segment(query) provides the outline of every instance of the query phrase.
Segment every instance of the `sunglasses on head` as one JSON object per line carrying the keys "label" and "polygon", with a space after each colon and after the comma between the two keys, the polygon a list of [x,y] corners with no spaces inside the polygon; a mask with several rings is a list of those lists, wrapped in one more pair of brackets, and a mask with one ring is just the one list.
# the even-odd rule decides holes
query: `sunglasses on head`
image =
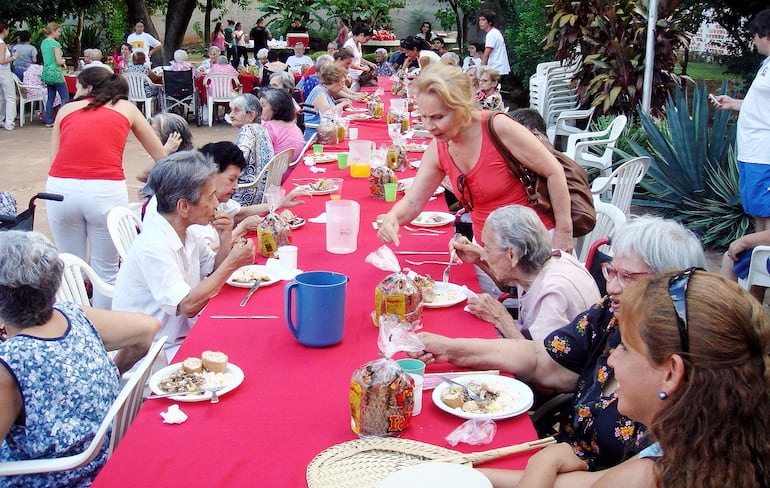
{"label": "sunglasses on head", "polygon": [[687,313],[686,294],[689,281],[696,270],[703,271],[703,268],[691,267],[674,275],[669,278],[668,289],[671,300],[677,316],[678,326],[682,351],[689,354],[689,335]]}

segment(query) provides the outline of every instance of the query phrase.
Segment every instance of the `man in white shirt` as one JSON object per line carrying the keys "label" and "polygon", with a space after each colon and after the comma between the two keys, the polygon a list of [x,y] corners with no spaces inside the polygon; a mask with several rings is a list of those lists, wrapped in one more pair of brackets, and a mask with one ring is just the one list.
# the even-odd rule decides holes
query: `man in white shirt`
{"label": "man in white shirt", "polygon": [[294,55],[288,57],[286,61],[288,68],[291,73],[302,73],[304,65],[306,69],[314,64],[312,58],[305,54],[305,45],[301,42],[297,42],[294,47]]}
{"label": "man in white shirt", "polygon": [[[160,217],[148,222],[132,245],[128,257],[121,267],[116,281],[113,310],[133,311],[146,313],[161,321],[162,327],[156,337],[168,336],[166,352],[170,360],[193,325],[198,315],[210,298],[216,295],[233,271],[241,266],[253,263],[255,249],[251,240],[232,245],[233,218],[224,213],[216,211],[217,203],[215,180],[217,168],[198,151],[181,151],[173,154],[157,163],[151,172],[149,180],[156,197]],[[206,225],[211,222],[219,233],[220,246],[217,252],[212,251],[203,239],[189,228],[195,224]]]}
{"label": "man in white shirt", "polygon": [[139,51],[144,52],[146,57],[149,62],[151,56],[162,48],[162,43],[151,35],[145,32],[144,31],[144,25],[142,21],[138,21],[135,25],[135,32],[128,35],[127,39],[127,43],[132,46],[132,53]]}
{"label": "man in white shirt", "polygon": [[502,34],[494,25],[495,24],[496,14],[489,10],[482,10],[479,15],[479,28],[487,33],[485,41],[485,45],[481,63],[494,69],[502,76],[506,75],[510,73],[510,68],[507,51]]}

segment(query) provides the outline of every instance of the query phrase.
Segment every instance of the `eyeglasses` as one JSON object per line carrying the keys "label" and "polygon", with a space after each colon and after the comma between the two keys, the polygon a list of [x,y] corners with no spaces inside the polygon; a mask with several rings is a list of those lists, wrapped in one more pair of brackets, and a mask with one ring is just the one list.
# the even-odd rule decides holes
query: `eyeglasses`
{"label": "eyeglasses", "polygon": [[631,272],[621,269],[613,267],[611,263],[607,262],[601,264],[602,273],[606,281],[610,281],[616,277],[622,288],[628,285],[629,281],[635,277],[653,274],[650,272]]}
{"label": "eyeglasses", "polygon": [[689,352],[689,339],[687,315],[686,294],[688,285],[690,278],[696,270],[702,270],[702,268],[692,267],[670,277],[668,287],[669,295],[672,301],[677,316],[680,339],[682,350],[685,354]]}
{"label": "eyeglasses", "polygon": [[[465,174],[460,174],[457,179],[457,186],[456,186],[458,193],[456,196],[459,198],[460,202],[464,208],[468,211],[473,211],[473,203],[472,196],[470,188],[466,183],[466,178]],[[465,194],[467,188],[467,199]]]}

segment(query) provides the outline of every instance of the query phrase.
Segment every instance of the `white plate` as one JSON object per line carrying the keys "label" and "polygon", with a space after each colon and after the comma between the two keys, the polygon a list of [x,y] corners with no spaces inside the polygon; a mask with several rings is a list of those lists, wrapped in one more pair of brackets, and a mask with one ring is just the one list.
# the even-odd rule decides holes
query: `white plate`
{"label": "white plate", "polygon": [[[410,188],[414,181],[414,177],[410,177],[406,178],[400,179],[398,181],[397,191],[401,192],[405,192],[409,188]],[[442,186],[438,186],[434,192],[433,195],[437,196],[445,192],[445,188]]]}
{"label": "white plate", "polygon": [[312,189],[309,185],[299,185],[298,187],[306,190],[311,195],[315,196],[326,195],[331,194],[334,190],[338,189],[336,185],[329,189],[323,190],[316,190]]}
{"label": "white plate", "polygon": [[425,152],[428,147],[428,144],[410,143],[408,143],[405,145],[407,152]]}
{"label": "white plate", "polygon": [[[452,306],[464,302],[467,298],[463,290],[462,286],[451,283],[446,283],[447,288],[445,292],[440,294],[437,291],[432,302],[427,302],[423,301],[423,307],[428,308],[443,308]],[[437,289],[445,285],[436,282],[435,289]]]}
{"label": "white plate", "polygon": [[454,463],[433,461],[410,466],[400,469],[378,484],[376,488],[398,488],[439,486],[443,488],[492,488],[492,484],[486,476],[469,466]]}
{"label": "white plate", "polygon": [[372,116],[368,113],[355,113],[353,114],[348,116],[347,118],[351,120],[368,120],[372,118]]}
{"label": "white plate", "polygon": [[[163,368],[152,375],[149,381],[149,385],[152,392],[158,395],[166,394],[166,392],[160,389],[158,385],[161,380],[170,376],[182,367],[182,363],[176,363]],[[237,388],[243,381],[245,376],[242,370],[236,365],[232,363],[228,363],[227,369],[225,374],[231,375],[231,382],[216,392],[219,397]],[[198,394],[191,394],[168,397],[170,400],[184,402],[196,402],[210,400],[212,393],[208,391]]]}
{"label": "white plate", "polygon": [[272,276],[270,271],[263,265],[248,265],[242,267],[235,271],[233,273],[227,280],[226,283],[232,286],[242,288],[250,288],[254,283],[254,281],[247,282],[235,281],[232,279],[233,275],[241,270],[250,269],[255,269],[264,275],[267,275],[270,279],[261,283],[260,287],[271,285],[279,281],[281,279]]}
{"label": "white plate", "polygon": [[306,220],[301,218],[296,218],[299,220],[295,220],[293,224],[290,224],[290,228],[293,230],[297,229],[305,225],[306,224]]}
{"label": "white plate", "polygon": [[464,419],[492,419],[496,420],[514,417],[528,411],[533,404],[534,400],[533,392],[525,383],[510,377],[485,374],[469,375],[453,378],[457,383],[466,384],[472,381],[484,383],[494,388],[496,387],[512,395],[514,400],[507,410],[491,413],[473,413],[463,411],[459,408],[451,408],[442,401],[441,396],[443,391],[452,385],[444,382],[434,389],[432,398],[435,405],[446,412]]}
{"label": "white plate", "polygon": [[337,154],[323,153],[317,156],[311,154],[312,158],[316,164],[322,164],[329,163],[337,161]]}
{"label": "white plate", "polygon": [[360,107],[355,107],[347,106],[344,110],[344,112],[357,113],[368,113],[368,108]]}
{"label": "white plate", "polygon": [[414,226],[425,227],[440,227],[454,222],[455,218],[453,214],[445,212],[421,212],[410,224]]}

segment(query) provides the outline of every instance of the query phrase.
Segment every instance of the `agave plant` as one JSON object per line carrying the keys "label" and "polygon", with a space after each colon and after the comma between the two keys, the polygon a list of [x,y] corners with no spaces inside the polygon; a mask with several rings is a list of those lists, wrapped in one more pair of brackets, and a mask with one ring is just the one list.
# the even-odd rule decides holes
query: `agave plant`
{"label": "agave plant", "polygon": [[751,218],[744,213],[739,195],[738,176],[735,146],[735,125],[730,123],[730,111],[716,111],[712,120],[709,116],[708,94],[705,85],[694,87],[692,113],[680,88],[676,87],[673,98],[669,95],[666,105],[666,119],[658,123],[644,112],[639,111],[640,122],[649,139],[646,148],[630,140],[629,144],[637,155],[646,155],[652,159],[646,178],[639,184],[645,192],[636,203],[657,208],[665,215],[679,220],[702,237],[705,246],[717,249],[724,248],[733,240],[749,231],[751,227]]}

